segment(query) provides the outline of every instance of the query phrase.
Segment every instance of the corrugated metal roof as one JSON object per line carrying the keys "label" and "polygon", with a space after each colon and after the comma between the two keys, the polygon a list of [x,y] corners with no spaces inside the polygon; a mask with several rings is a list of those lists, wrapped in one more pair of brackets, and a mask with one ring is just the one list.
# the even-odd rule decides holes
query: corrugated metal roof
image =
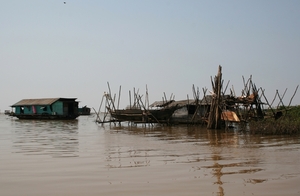
{"label": "corrugated metal roof", "polygon": [[13,105],[12,106],[12,107],[16,106],[20,106],[37,105],[50,105],[57,101],[61,99],[64,100],[74,100],[77,98],[41,98],[39,99],[24,99],[18,102]]}

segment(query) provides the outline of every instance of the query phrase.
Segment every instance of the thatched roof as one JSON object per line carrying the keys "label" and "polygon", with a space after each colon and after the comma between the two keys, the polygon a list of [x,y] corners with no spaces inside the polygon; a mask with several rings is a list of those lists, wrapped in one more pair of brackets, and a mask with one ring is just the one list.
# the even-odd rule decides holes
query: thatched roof
{"label": "thatched roof", "polygon": [[165,107],[169,105],[173,102],[175,101],[173,100],[169,100],[171,101],[156,101],[149,106],[152,107]]}

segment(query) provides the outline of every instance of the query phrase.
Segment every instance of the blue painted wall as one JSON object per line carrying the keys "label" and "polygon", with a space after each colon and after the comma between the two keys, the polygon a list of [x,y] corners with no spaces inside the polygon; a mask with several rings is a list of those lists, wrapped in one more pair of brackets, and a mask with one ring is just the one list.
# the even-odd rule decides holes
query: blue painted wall
{"label": "blue painted wall", "polygon": [[59,101],[58,101],[50,105],[46,105],[30,106],[26,106],[22,107],[18,106],[15,107],[15,114],[51,114],[62,115],[64,114],[63,107],[63,102]]}

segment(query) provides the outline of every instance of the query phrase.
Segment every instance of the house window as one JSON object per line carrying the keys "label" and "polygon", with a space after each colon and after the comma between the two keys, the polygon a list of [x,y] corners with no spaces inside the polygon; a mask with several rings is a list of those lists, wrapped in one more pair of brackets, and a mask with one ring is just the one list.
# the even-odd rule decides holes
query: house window
{"label": "house window", "polygon": [[47,111],[47,106],[44,106],[40,108],[42,111]]}

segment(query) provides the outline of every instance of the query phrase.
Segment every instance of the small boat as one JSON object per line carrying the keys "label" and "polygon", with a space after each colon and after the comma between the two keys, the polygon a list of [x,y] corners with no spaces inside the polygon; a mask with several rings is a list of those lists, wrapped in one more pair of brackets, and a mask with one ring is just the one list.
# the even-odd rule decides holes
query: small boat
{"label": "small boat", "polygon": [[10,115],[11,113],[11,111],[9,110],[5,110],[4,113],[6,115]]}
{"label": "small boat", "polygon": [[112,117],[117,121],[128,121],[138,123],[159,123],[166,122],[170,119],[177,108],[176,106],[172,107],[168,107],[159,109],[149,109],[149,110],[133,108],[131,109],[119,109],[113,110],[109,108],[107,108],[111,116]]}

